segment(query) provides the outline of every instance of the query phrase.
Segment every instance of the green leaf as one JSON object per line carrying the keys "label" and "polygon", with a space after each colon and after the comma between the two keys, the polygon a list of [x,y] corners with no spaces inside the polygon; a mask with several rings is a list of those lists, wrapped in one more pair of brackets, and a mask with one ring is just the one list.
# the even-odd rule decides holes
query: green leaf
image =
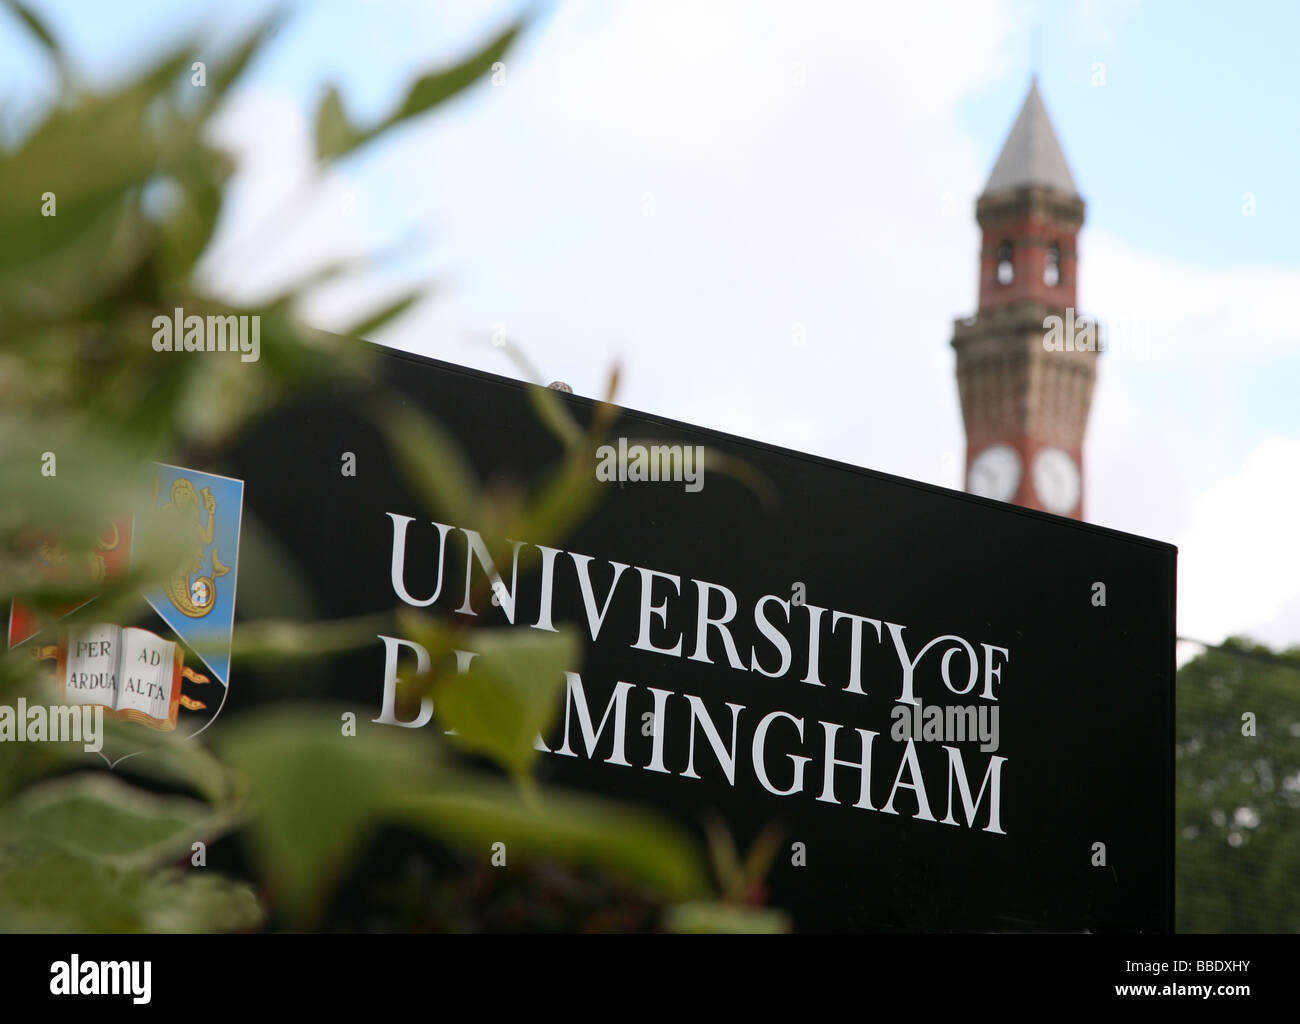
{"label": "green leaf", "polygon": [[667,909],[665,917],[665,928],[671,932],[685,933],[775,934],[789,932],[790,922],[786,914],[779,910],[712,901],[699,901],[679,904]]}
{"label": "green leaf", "polygon": [[205,869],[200,872],[163,872],[148,878],[148,884],[141,887],[137,899],[143,930],[152,933],[180,933],[246,931],[260,928],[264,919],[264,913],[251,887]]}
{"label": "green leaf", "polygon": [[343,108],[341,97],[336,87],[330,86],[318,106],[315,121],[315,135],[318,160],[326,160],[342,155],[359,144],[363,137],[351,124]]}
{"label": "green leaf", "polygon": [[65,64],[63,51],[56,38],[43,21],[27,5],[16,0],[3,0],[3,5],[24,23],[31,33],[35,35],[49,55],[55,60],[62,70]]}
{"label": "green leaf", "polygon": [[395,819],[436,837],[480,853],[496,841],[505,843],[508,857],[547,858],[573,864],[593,867],[649,886],[669,899],[700,897],[708,891],[707,877],[697,846],[678,826],[646,811],[611,801],[547,790],[539,806],[532,805],[512,787],[502,783],[468,779],[432,793],[403,795],[393,802],[391,812]]}
{"label": "green leaf", "polygon": [[219,155],[201,150],[174,179],[179,200],[161,225],[161,262],[165,269],[169,284],[183,282],[210,244],[222,206],[227,171]]}
{"label": "green leaf", "polygon": [[595,451],[594,447],[578,447],[570,453],[558,471],[545,481],[526,510],[515,534],[529,538],[533,543],[560,546],[609,492],[609,488],[596,479],[594,471]]}
{"label": "green leaf", "polygon": [[559,714],[566,670],[576,670],[579,645],[576,634],[566,626],[554,634],[508,629],[474,631],[471,642],[477,654],[466,673],[450,673],[434,689],[439,720],[457,732],[451,738],[457,747],[474,753],[487,755],[520,780],[526,778],[538,753],[533,743],[539,734],[545,735]]}
{"label": "green leaf", "polygon": [[317,154],[319,159],[326,160],[339,157],[382,134],[392,127],[447,101],[466,89],[490,71],[493,65],[503,57],[521,30],[521,25],[513,25],[488,43],[483,49],[453,66],[423,76],[414,83],[395,112],[366,131],[354,127],[344,112],[336,89],[331,87],[318,108],[316,119]]}
{"label": "green leaf", "polygon": [[390,322],[403,314],[426,294],[426,289],[420,288],[408,292],[392,302],[387,304],[371,313],[360,321],[341,333],[352,336],[364,337],[379,330]]}
{"label": "green leaf", "polygon": [[[363,709],[317,704],[277,707],[248,716],[228,727],[225,722],[215,744],[229,763],[246,777],[252,809],[243,837],[272,894],[273,906],[292,921],[308,926],[320,917],[329,891],[352,862],[380,817],[380,809],[398,794],[429,785],[433,777],[434,753],[430,738],[400,728],[371,726]],[[343,736],[342,716],[346,711],[356,715],[356,736]]]}
{"label": "green leaf", "polygon": [[8,933],[186,933],[250,930],[261,925],[263,913],[251,888],[208,870],[167,870],[122,869],[94,856],[80,856],[58,845],[28,836],[5,835],[0,841],[0,931]]}
{"label": "green leaf", "polygon": [[[118,275],[140,255],[140,227],[121,223],[132,197],[131,193],[159,174],[174,156],[189,154],[201,146],[196,122],[168,122],[168,131],[159,132],[149,114],[191,61],[192,51],[187,48],[170,55],[117,91],[84,97],[76,105],[56,107],[13,154],[0,151],[0,224],[4,229],[5,246],[0,247],[0,270],[19,268],[29,280],[39,281],[46,272],[57,274],[69,257],[67,247],[85,231],[100,230],[99,257]],[[57,198],[57,216],[41,216],[42,196],[48,192]],[[84,303],[95,288],[76,281],[74,293]]]}
{"label": "green leaf", "polygon": [[189,854],[193,842],[199,838],[210,839],[230,822],[206,805],[186,798],[159,796],[137,788],[112,775],[100,772],[70,776],[41,784],[26,790],[5,809],[5,831],[25,834],[80,856],[124,869],[155,867]]}
{"label": "green leaf", "polygon": [[475,513],[479,504],[478,485],[473,472],[454,439],[428,417],[416,409],[405,405],[392,405],[377,413],[379,424],[386,434],[393,455],[407,482],[426,503],[430,511],[443,517],[445,522],[455,525],[481,521]]}
{"label": "green leaf", "polygon": [[115,776],[97,772],[64,777],[33,786],[5,805],[0,820],[0,930],[11,932],[204,932],[251,929],[260,926],[263,913],[250,887],[211,872],[158,867],[187,858],[196,839],[211,840],[231,825],[230,807],[214,808],[188,798],[160,796],[137,788]]}
{"label": "green leaf", "polygon": [[286,19],[285,10],[277,9],[261,22],[234,51],[214,68],[209,67],[204,107],[211,110],[240,76],[265,43],[272,37]]}
{"label": "green leaf", "polygon": [[533,384],[527,390],[530,402],[540,422],[569,450],[581,443],[584,438],[584,433],[556,391]]}
{"label": "green leaf", "polygon": [[474,83],[492,70],[492,66],[504,57],[522,28],[517,23],[501,33],[477,53],[449,68],[423,76],[414,83],[400,108],[385,124],[391,125],[424,112],[448,100]]}
{"label": "green leaf", "polygon": [[356,650],[376,641],[376,636],[391,628],[392,614],[386,612],[341,620],[309,622],[280,621],[263,619],[241,625],[233,641],[231,655],[233,662],[241,664],[249,663],[265,666],[331,657]]}

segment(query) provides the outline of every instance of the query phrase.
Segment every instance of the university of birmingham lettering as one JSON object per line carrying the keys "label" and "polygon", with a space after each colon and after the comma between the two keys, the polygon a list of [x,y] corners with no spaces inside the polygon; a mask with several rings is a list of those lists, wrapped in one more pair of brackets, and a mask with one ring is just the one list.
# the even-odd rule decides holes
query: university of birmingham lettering
{"label": "university of birmingham lettering", "polygon": [[[536,749],[555,756],[602,761],[613,768],[700,779],[710,774],[730,787],[758,787],[775,798],[795,797],[1005,836],[1000,808],[1008,758],[995,752],[998,702],[1013,654],[1000,637],[922,636],[902,622],[814,605],[796,588],[789,598],[768,592],[742,615],[738,595],[726,585],[539,545],[537,621],[516,623],[521,542],[514,542],[509,585],[477,531],[391,512],[391,582],[395,596],[412,607],[427,608],[442,600],[460,614],[477,615],[472,603],[476,573],[489,579],[496,604],[511,625],[555,632],[553,610],[562,587],[582,602],[592,643],[621,645],[662,657],[666,678],[674,674],[674,658],[727,667],[738,681],[726,696],[743,692],[744,674],[789,681],[791,709],[800,706],[798,687],[837,688],[862,698],[886,693],[893,706],[913,713],[886,716],[876,728],[806,717],[795,710],[724,700],[710,701],[647,681],[603,680],[600,691],[613,690],[603,708],[587,697],[592,682],[569,670],[565,708],[553,737],[535,737]],[[397,710],[402,665],[427,664],[428,653],[409,639],[380,635],[385,657],[378,724],[411,728],[427,727],[434,719],[433,701],[426,697],[415,719],[399,720]],[[973,724],[964,748],[925,728],[937,717],[920,713],[959,698]],[[436,537],[436,564],[408,564],[408,535],[418,529]],[[636,594],[638,617],[619,633],[608,615],[615,592]],[[648,754],[635,763],[628,755],[629,732],[649,735]],[[684,764],[666,756],[666,741],[675,732],[686,742]],[[464,555],[464,585],[448,578],[448,561]],[[629,722],[631,698],[652,709],[644,728],[640,716]],[[926,776],[948,780],[942,793],[927,787]],[[457,652],[462,671],[473,652]]]}
{"label": "university of birmingham lettering", "polygon": [[[492,537],[488,521],[424,506],[366,412],[372,398],[435,416],[462,450],[477,479],[533,486],[565,456],[519,383],[392,350],[375,349],[382,387],[341,388],[276,414],[237,446],[228,467],[244,483],[248,507],[298,568],[321,620],[340,620],[406,609],[466,627],[456,666],[470,674],[503,628],[538,641],[572,633],[574,663],[547,662],[556,702],[531,766],[544,792],[583,794],[662,817],[696,838],[718,825],[745,851],[763,836],[782,836],[764,879],[765,902],[788,912],[800,931],[1168,931],[1172,922],[1174,598],[1177,550],[1168,545],[619,408],[603,437],[654,439],[661,483],[612,482],[591,487],[598,499],[562,542],[537,533]],[[435,654],[417,628],[379,628],[362,649],[333,655],[320,671],[321,691],[361,709],[365,729],[396,739],[407,728],[433,741],[454,727],[437,693],[416,695],[415,681]],[[663,486],[665,454],[691,449],[717,459],[707,487]],[[601,407],[579,395],[556,395],[579,423],[592,425]],[[236,712],[267,698],[250,686],[233,688]],[[766,485],[758,489],[721,466],[746,465]],[[357,475],[339,474],[338,453],[354,453]],[[284,470],[314,452],[291,481]]]}

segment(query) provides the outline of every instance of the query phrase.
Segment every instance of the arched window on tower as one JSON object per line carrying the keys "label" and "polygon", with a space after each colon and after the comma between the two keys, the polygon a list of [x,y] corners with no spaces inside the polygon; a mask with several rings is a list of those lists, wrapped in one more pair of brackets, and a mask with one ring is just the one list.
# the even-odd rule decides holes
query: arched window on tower
{"label": "arched window on tower", "polygon": [[997,264],[996,271],[998,283],[1002,285],[1009,285],[1014,280],[1013,249],[1010,242],[1003,242],[997,249]]}
{"label": "arched window on tower", "polygon": [[1043,280],[1048,287],[1054,287],[1059,284],[1061,279],[1060,256],[1060,246],[1056,243],[1051,243],[1047,249]]}

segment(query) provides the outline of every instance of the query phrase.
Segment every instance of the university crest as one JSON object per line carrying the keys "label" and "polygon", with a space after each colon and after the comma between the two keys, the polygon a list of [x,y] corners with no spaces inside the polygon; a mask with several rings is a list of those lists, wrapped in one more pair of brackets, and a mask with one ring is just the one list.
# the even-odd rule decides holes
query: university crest
{"label": "university crest", "polygon": [[[229,682],[243,494],[242,481],[181,467],[154,464],[144,500],[134,514],[108,523],[99,538],[87,572],[99,584],[122,575],[151,545],[163,545],[176,567],[159,587],[139,595],[138,612],[121,622],[100,621],[84,613],[73,626],[43,621],[17,601],[11,609],[7,644],[12,648],[37,637],[31,653],[38,659],[54,663],[53,685],[66,705],[102,705],[106,715],[160,731],[176,731],[192,736],[206,728],[224,705]],[[42,538],[34,552],[42,572],[53,580],[66,570],[67,556],[56,538]],[[94,595],[56,610],[64,617],[94,601]]]}

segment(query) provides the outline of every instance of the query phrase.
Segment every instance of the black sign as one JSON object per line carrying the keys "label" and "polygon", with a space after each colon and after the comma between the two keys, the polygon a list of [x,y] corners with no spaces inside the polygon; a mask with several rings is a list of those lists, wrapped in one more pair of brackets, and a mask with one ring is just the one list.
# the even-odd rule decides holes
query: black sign
{"label": "black sign", "polygon": [[[1172,924],[1172,780],[1174,547],[630,411],[622,411],[591,471],[609,492],[576,534],[516,580],[504,564],[494,601],[478,600],[474,624],[539,629],[569,621],[589,643],[539,771],[542,779],[653,806],[692,827],[717,814],[744,846],[771,822],[780,825],[783,845],[768,879],[768,901],[789,911],[799,929],[903,931],[1169,931]],[[466,558],[482,574],[474,549],[482,523],[437,523],[403,485],[359,392],[339,390],[268,421],[237,453],[227,472],[244,481],[246,529],[268,529],[308,582],[320,616],[339,619],[417,602],[444,616],[464,615]],[[560,453],[520,383],[384,349],[375,354],[398,397],[437,417],[485,479],[534,480]],[[373,707],[375,721],[391,717],[396,676],[413,671],[416,654],[401,639],[376,637],[373,648],[332,661],[319,692]],[[710,466],[710,456],[741,460],[767,481],[767,493]],[[596,404],[579,396],[560,395],[579,421],[589,421]],[[256,698],[235,678],[228,703],[236,709]],[[344,452],[354,455],[355,477],[340,473]],[[254,605],[242,583],[241,614]]]}

